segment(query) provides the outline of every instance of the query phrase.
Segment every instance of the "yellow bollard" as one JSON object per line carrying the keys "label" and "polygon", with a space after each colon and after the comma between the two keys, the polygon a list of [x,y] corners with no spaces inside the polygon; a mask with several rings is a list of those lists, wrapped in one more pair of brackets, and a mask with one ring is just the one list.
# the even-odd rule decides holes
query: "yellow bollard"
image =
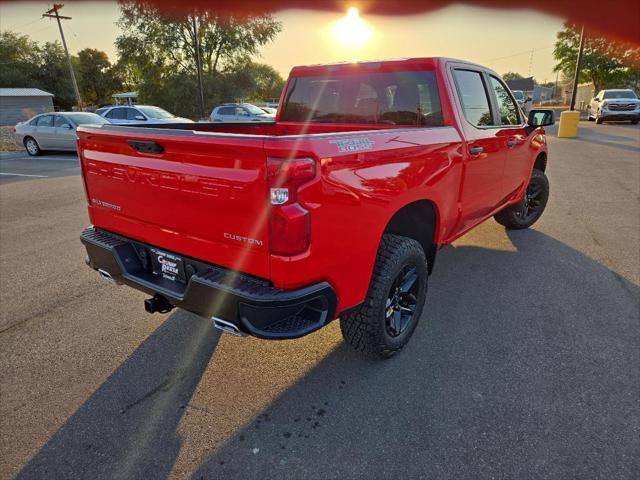
{"label": "yellow bollard", "polygon": [[564,111],[561,112],[558,130],[558,137],[568,138],[577,136],[578,126],[580,118],[580,111]]}

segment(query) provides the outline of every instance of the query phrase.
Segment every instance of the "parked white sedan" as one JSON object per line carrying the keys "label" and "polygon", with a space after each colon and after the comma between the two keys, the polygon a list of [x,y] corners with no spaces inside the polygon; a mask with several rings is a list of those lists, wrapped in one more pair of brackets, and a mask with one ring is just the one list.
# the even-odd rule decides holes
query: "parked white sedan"
{"label": "parked white sedan", "polygon": [[96,110],[96,113],[108,119],[111,123],[120,125],[154,123],[194,123],[190,119],[179,117],[159,107],[144,105],[133,105],[129,106],[120,106],[104,107]]}
{"label": "parked white sedan", "polygon": [[87,124],[102,124],[109,123],[106,119],[93,113],[81,112],[58,112],[41,114],[34,117],[27,121],[19,123],[14,127],[14,133],[17,141],[23,144],[28,154],[34,156],[41,154],[43,150],[76,151],[76,126]]}

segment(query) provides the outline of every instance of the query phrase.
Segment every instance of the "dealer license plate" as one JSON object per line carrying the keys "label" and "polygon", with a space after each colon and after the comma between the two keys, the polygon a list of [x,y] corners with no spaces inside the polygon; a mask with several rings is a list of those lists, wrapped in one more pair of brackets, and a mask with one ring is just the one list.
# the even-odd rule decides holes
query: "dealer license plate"
{"label": "dealer license plate", "polygon": [[186,283],[186,278],[185,273],[184,262],[182,258],[176,255],[156,249],[150,249],[153,269],[153,273],[161,276],[169,280],[182,283]]}

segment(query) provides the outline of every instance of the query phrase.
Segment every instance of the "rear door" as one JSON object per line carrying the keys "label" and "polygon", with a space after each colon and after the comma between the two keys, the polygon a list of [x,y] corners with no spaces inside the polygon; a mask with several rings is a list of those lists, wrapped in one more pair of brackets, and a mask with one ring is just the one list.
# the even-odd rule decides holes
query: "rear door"
{"label": "rear door", "polygon": [[487,79],[483,71],[464,66],[454,66],[451,70],[452,79],[457,100],[456,104],[466,140],[464,172],[460,202],[461,206],[461,220],[457,230],[461,231],[466,230],[486,218],[499,206],[503,198],[503,174],[506,157],[506,144],[494,126],[495,122]]}
{"label": "rear door", "polygon": [[144,242],[164,250],[248,273],[263,278],[269,278],[269,249],[268,245],[266,163],[262,136],[242,136],[178,130],[107,126],[103,128],[82,126],[77,129],[80,139],[81,161],[89,205],[90,220],[94,226]]}

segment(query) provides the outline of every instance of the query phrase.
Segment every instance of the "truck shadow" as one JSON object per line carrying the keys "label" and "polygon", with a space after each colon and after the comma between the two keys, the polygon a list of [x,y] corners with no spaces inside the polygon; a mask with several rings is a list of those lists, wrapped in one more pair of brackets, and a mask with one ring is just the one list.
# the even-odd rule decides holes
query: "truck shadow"
{"label": "truck shadow", "polygon": [[220,334],[208,321],[182,311],[176,311],[130,355],[127,359],[66,422],[18,475],[17,479],[46,478],[123,478],[165,478],[169,473],[181,447],[181,440],[176,431],[178,423],[216,347]]}
{"label": "truck shadow", "polygon": [[[413,338],[402,354],[386,362],[362,359],[341,343],[254,418],[250,418],[218,449],[209,452],[193,474],[193,479],[246,478],[382,478],[585,477],[602,475],[609,478],[630,477],[637,451],[639,364],[638,287],[585,255],[538,231],[509,232],[512,245],[505,241],[505,251],[472,246],[448,247],[440,252],[424,314]],[[169,317],[103,384],[52,437],[19,474],[17,478],[165,478],[170,475],[186,433],[177,433],[179,423],[220,339],[208,321],[178,311]],[[234,384],[234,370],[253,369],[249,347],[236,346],[248,349],[242,365],[223,365],[224,358],[210,363],[229,372],[227,380]],[[490,234],[503,236],[494,225],[491,230]]]}
{"label": "truck shadow", "polygon": [[516,251],[501,251],[472,246],[452,247],[442,250],[431,283],[425,313],[413,339],[400,356],[384,362],[361,359],[342,343],[217,450],[199,466],[192,479],[245,478],[542,478],[605,476],[611,478],[630,476],[638,443],[634,438],[640,415],[634,403],[640,394],[638,343],[638,287],[585,255],[535,230],[508,233]]}

